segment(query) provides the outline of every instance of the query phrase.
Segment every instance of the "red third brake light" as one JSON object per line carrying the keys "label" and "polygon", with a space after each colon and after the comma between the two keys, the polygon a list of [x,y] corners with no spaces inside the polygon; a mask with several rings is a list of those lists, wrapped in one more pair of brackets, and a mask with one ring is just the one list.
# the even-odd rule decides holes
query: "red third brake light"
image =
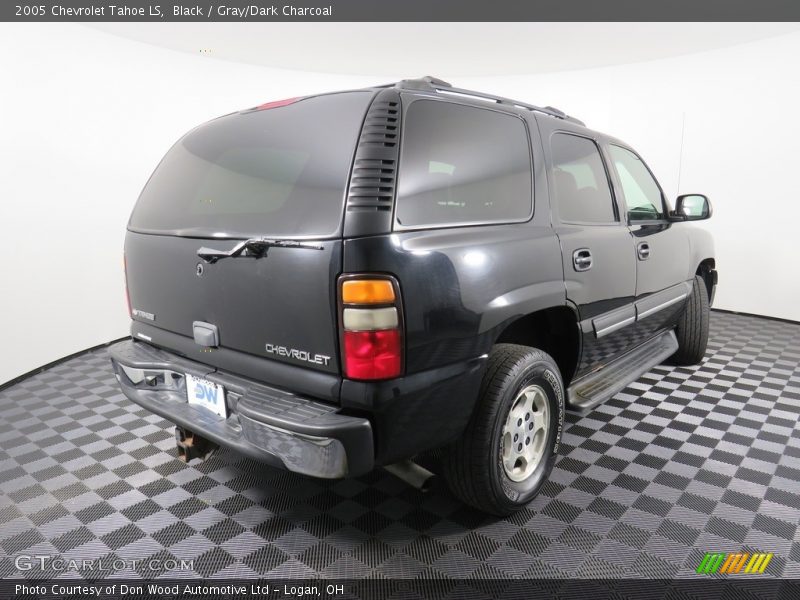
{"label": "red third brake light", "polygon": [[403,344],[399,289],[394,280],[386,276],[370,275],[344,276],[340,281],[339,289],[341,336],[344,375],[348,378],[359,380],[383,380],[398,377],[402,371]]}
{"label": "red third brake light", "polygon": [[269,102],[263,104],[256,107],[255,106],[255,110],[264,110],[286,106],[294,103],[302,99],[301,97],[294,97],[287,99]]}

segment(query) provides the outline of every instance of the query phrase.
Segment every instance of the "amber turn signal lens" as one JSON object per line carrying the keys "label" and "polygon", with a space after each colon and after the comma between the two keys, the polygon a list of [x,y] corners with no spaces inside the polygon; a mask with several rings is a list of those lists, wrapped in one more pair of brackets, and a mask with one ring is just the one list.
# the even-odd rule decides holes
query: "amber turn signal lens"
{"label": "amber turn signal lens", "polygon": [[373,280],[347,280],[342,283],[342,302],[346,304],[368,304],[389,303],[395,301],[395,294],[391,281],[385,280],[375,279]]}

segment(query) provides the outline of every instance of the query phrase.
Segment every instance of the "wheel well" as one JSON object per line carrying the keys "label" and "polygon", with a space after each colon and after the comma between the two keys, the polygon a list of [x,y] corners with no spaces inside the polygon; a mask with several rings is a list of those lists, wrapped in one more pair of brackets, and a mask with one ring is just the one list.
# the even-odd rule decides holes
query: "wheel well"
{"label": "wheel well", "polygon": [[713,258],[709,258],[702,261],[699,265],[695,274],[701,276],[704,282],[709,299],[711,302],[713,282],[712,277],[712,272],[715,268],[715,261]]}
{"label": "wheel well", "polygon": [[568,386],[576,370],[580,349],[580,339],[576,316],[573,310],[566,306],[549,308],[526,315],[512,322],[501,333],[494,343],[511,343],[535,347],[548,353],[555,361],[559,368],[565,387]]}

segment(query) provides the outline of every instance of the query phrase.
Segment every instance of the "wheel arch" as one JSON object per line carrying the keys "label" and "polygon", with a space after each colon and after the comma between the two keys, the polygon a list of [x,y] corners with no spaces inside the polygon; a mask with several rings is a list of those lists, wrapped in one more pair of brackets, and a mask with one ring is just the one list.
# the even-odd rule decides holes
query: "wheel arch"
{"label": "wheel arch", "polygon": [[705,284],[707,294],[709,299],[709,304],[713,301],[715,289],[717,282],[716,262],[714,258],[706,258],[700,262],[696,270],[695,274],[701,277]]}
{"label": "wheel arch", "polygon": [[538,348],[551,356],[559,368],[565,387],[571,382],[578,365],[581,348],[581,339],[578,326],[578,318],[574,308],[568,305],[560,305],[546,308],[518,317],[501,328],[494,340],[494,344],[509,343]]}

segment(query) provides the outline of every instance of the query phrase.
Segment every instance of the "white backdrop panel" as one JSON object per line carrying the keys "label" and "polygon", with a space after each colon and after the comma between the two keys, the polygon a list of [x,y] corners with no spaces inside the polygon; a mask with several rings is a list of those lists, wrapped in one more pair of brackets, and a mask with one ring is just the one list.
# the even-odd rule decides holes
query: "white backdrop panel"
{"label": "white backdrop panel", "polygon": [[[188,129],[212,117],[269,100],[389,81],[427,73],[423,58],[413,72],[374,77],[305,73],[249,66],[181,53],[127,40],[76,25],[52,24],[0,24],[0,189],[1,277],[0,312],[7,341],[0,363],[0,382],[82,349],[125,335],[129,327],[123,292],[122,246],[126,221],[140,189],[167,148]],[[716,215],[706,225],[717,239],[720,280],[717,307],[800,321],[800,278],[794,261],[799,248],[800,198],[794,183],[800,163],[798,107],[800,103],[800,34],[790,34],[763,41],[682,57],[593,70],[511,77],[457,78],[453,83],[540,104],[552,104],[585,120],[588,125],[626,140],[640,150],[672,199],[679,192],[706,192],[713,201]]]}

